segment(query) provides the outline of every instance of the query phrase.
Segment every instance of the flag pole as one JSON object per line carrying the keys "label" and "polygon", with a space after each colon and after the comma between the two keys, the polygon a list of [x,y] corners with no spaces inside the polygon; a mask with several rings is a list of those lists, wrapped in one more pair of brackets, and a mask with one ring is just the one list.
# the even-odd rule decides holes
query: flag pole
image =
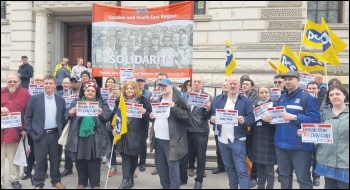
{"label": "flag pole", "polygon": [[[307,20],[305,17],[304,29],[302,35],[303,35],[302,40],[303,42],[305,32],[306,30],[306,26]],[[299,53],[300,55],[300,53],[302,49],[303,44],[302,41],[300,45]],[[299,57],[299,55],[297,56]]]}
{"label": "flag pole", "polygon": [[325,72],[327,84],[326,82],[327,87],[327,91],[329,89],[328,82],[329,81],[328,78],[328,73],[327,66],[327,62],[325,61],[324,65],[325,63]]}
{"label": "flag pole", "polygon": [[112,142],[112,147],[111,151],[110,160],[107,173],[106,177],[105,188],[106,190],[107,188],[107,187],[109,176],[108,178],[109,171],[111,168],[111,163],[113,152],[114,146],[114,142]]}

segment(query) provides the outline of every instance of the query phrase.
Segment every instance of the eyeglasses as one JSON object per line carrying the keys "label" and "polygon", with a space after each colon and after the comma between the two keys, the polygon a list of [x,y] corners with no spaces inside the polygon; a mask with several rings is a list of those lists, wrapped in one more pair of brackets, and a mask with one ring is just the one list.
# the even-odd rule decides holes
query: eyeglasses
{"label": "eyeglasses", "polygon": [[17,84],[18,82],[19,81],[15,81],[9,80],[11,81],[7,81],[7,83]]}
{"label": "eyeglasses", "polygon": [[278,84],[276,83],[280,84],[283,82],[281,81],[274,81],[274,84]]}
{"label": "eyeglasses", "polygon": [[36,82],[42,82],[44,80],[40,79],[35,79]]}

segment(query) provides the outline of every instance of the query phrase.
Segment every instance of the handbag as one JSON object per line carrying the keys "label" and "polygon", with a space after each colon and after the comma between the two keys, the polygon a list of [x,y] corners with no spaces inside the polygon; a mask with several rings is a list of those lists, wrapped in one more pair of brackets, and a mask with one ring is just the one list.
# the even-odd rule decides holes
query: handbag
{"label": "handbag", "polygon": [[70,121],[69,119],[65,127],[64,126],[64,130],[63,130],[61,135],[58,141],[58,144],[63,145],[65,146],[67,142],[68,135],[69,133],[71,119]]}
{"label": "handbag", "polygon": [[249,176],[250,176],[252,168],[252,162],[247,155],[246,159],[247,171]]}

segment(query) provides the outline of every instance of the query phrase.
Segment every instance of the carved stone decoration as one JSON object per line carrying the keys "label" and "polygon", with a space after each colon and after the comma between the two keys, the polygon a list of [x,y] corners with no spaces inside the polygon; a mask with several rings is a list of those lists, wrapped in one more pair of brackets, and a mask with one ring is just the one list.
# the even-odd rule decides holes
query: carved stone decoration
{"label": "carved stone decoration", "polygon": [[266,32],[260,32],[259,35],[259,41],[262,42],[300,42],[301,40],[301,36],[302,32],[300,31],[270,31]]}
{"label": "carved stone decoration", "polygon": [[302,1],[267,1],[267,6],[270,7],[301,7],[302,5]]}
{"label": "carved stone decoration", "polygon": [[302,23],[301,19],[300,21],[288,21],[285,20],[281,21],[267,21],[267,29],[302,29]]}
{"label": "carved stone decoration", "polygon": [[302,8],[274,8],[270,9],[266,8],[264,8],[260,10],[260,19],[266,19],[291,18],[302,18]]}

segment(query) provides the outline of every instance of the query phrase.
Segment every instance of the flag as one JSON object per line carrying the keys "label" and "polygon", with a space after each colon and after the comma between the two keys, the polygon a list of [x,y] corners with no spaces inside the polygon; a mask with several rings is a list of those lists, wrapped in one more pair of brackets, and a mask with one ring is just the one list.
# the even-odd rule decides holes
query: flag
{"label": "flag", "polygon": [[273,70],[278,74],[283,74],[288,72],[289,71],[285,68],[287,67],[280,67],[278,68],[275,63],[274,63],[269,59],[268,58],[268,63],[269,65],[272,69]]}
{"label": "flag", "polygon": [[226,59],[225,63],[226,69],[226,76],[230,76],[234,70],[237,64],[235,59],[233,57],[233,51],[229,42],[227,41],[225,42],[226,46],[225,49]]}
{"label": "flag", "polygon": [[123,134],[127,133],[127,109],[125,103],[125,101],[123,95],[121,95],[120,98],[119,104],[115,114],[112,120],[111,125],[116,127],[112,130],[116,130],[117,134],[117,135],[114,136],[113,143],[116,144],[116,142],[120,139]]}
{"label": "flag", "polygon": [[339,66],[340,65],[340,61],[337,56],[333,46],[332,43],[331,39],[329,35],[330,33],[330,29],[322,17],[321,25],[322,33],[321,39],[322,43],[323,55],[323,60],[321,61],[324,61],[335,66]]}
{"label": "flag", "polygon": [[305,24],[304,35],[303,33],[302,43],[303,45],[315,48],[320,49],[322,48],[321,33],[321,26],[307,19],[306,23]]}
{"label": "flag", "polygon": [[323,57],[322,56],[321,54],[317,54],[305,52],[300,52],[299,55],[299,60],[301,64],[301,67],[302,71],[306,72],[323,71],[325,74],[325,63],[324,63],[321,61]]}
{"label": "flag", "polygon": [[284,45],[282,50],[282,54],[278,64],[278,69],[280,70],[281,68],[284,72],[284,69],[288,69],[288,71],[301,71],[301,68],[299,60],[293,52],[285,45]]}
{"label": "flag", "polygon": [[338,55],[340,51],[341,52],[343,50],[347,47],[348,47],[346,43],[337,36],[334,32],[330,30],[329,33],[330,31],[330,38],[335,51],[335,54]]}

